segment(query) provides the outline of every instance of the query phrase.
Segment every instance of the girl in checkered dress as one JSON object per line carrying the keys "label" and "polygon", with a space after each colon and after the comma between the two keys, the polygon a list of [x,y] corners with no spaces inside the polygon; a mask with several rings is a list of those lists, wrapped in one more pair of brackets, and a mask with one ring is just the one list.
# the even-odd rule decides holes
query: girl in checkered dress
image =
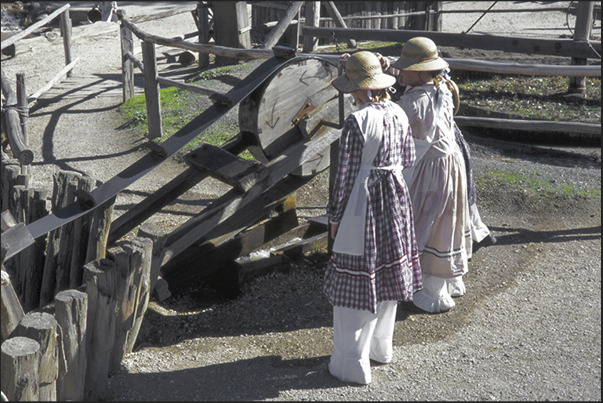
{"label": "girl in checkered dress", "polygon": [[391,362],[393,352],[392,341],[398,301],[408,301],[422,287],[418,248],[416,243],[410,195],[402,175],[403,170],[412,166],[415,159],[415,151],[407,117],[401,108],[390,100],[387,91],[395,82],[395,78],[382,73],[378,58],[373,53],[362,51],[352,55],[346,62],[345,74],[333,81],[333,86],[343,93],[351,93],[359,110],[349,115],[345,122],[342,132],[336,180],[327,210],[331,227],[331,236],[334,240],[330,263],[325,274],[324,291],[333,307],[334,323],[334,349],[329,365],[329,372],[342,381],[366,384],[371,382],[370,360],[385,363]]}

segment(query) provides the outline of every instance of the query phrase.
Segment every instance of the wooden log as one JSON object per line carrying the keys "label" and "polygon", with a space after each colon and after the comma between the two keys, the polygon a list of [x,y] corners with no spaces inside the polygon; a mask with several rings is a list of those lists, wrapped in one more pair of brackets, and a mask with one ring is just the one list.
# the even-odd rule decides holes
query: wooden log
{"label": "wooden log", "polygon": [[305,8],[305,20],[306,26],[302,30],[302,35],[304,39],[303,52],[308,53],[312,53],[316,51],[318,44],[319,35],[314,35],[308,30],[307,32],[306,28],[318,29],[320,22],[320,1],[306,1]]}
{"label": "wooden log", "polygon": [[56,319],[62,330],[62,343],[63,347],[59,352],[64,356],[59,358],[59,362],[66,362],[65,372],[57,379],[57,401],[83,401],[86,369],[86,344],[88,297],[86,293],[75,290],[66,290],[58,293],[55,297],[55,313]]}
{"label": "wooden log", "polygon": [[[151,252],[152,258],[150,272],[150,293],[153,294],[158,280],[161,267],[161,259],[163,248],[168,237],[167,233],[154,225],[150,223],[143,223],[138,230],[137,237],[150,239],[153,243],[152,254]],[[165,296],[165,289],[164,294]]]}
{"label": "wooden log", "polygon": [[596,54],[601,52],[601,41],[578,42],[571,39],[558,38],[552,39],[498,36],[493,35],[461,34],[446,33],[429,31],[405,30],[385,30],[330,28],[320,28],[306,25],[302,29],[303,36],[320,37],[330,37],[334,33],[338,39],[354,38],[358,41],[404,42],[418,36],[430,38],[440,47],[445,46],[469,48],[488,50],[502,50],[509,52],[538,55],[547,55],[567,57],[598,58]]}
{"label": "wooden log", "polygon": [[[47,236],[46,235],[35,238],[35,243],[24,250],[19,254],[21,258],[21,269],[23,272],[23,277],[26,291],[24,295],[24,310],[28,312],[40,306],[39,302],[45,257]],[[29,214],[27,218],[27,223],[31,223],[41,218],[49,213],[46,204],[46,191],[34,191],[29,203]]]}
{"label": "wooden log", "polygon": [[141,30],[125,18],[122,23],[126,25],[138,38],[146,42],[154,43],[160,45],[175,47],[189,50],[201,53],[211,54],[243,60],[248,59],[265,59],[273,57],[273,51],[266,49],[248,49],[232,48],[224,46],[201,44],[197,44],[186,41],[176,41],[162,37],[148,34]]}
{"label": "wooden log", "polygon": [[44,94],[49,90],[58,82],[72,70],[78,63],[81,58],[77,57],[70,64],[66,66],[61,70],[45,85],[29,97],[28,98],[29,108],[36,104],[40,97]]}
{"label": "wooden log", "polygon": [[94,260],[98,260],[105,257],[108,243],[109,232],[111,227],[111,223],[116,197],[116,196],[108,200],[94,210],[90,227],[90,234],[86,254],[85,262],[89,262]]}
{"label": "wooden log", "polygon": [[114,262],[108,259],[101,259],[84,265],[84,279],[86,286],[86,293],[88,297],[87,327],[86,336],[86,353],[87,359],[84,392],[84,400],[96,400],[101,392],[106,388],[114,343],[116,323],[116,311],[115,288],[117,271]]}
{"label": "wooden log", "polygon": [[601,77],[601,66],[550,65],[510,63],[495,62],[480,60],[462,59],[444,58],[449,64],[451,70],[460,70],[489,72],[499,74],[514,74],[538,76],[558,76],[577,77],[582,76],[597,77]]}
{"label": "wooden log", "polygon": [[135,96],[134,79],[134,63],[125,55],[132,54],[134,50],[132,31],[123,24],[120,24],[120,40],[122,60],[122,72],[123,94],[123,102],[125,102],[134,96]]}
{"label": "wooden log", "polygon": [[[202,1],[198,1],[196,10],[197,16],[199,22],[198,26],[199,30],[199,35],[198,40],[199,44],[208,44],[210,40],[209,25],[209,6],[206,2]],[[201,52],[198,52],[199,65],[199,69],[204,69],[209,67],[210,63],[209,58],[209,54]]]}
{"label": "wooden log", "polygon": [[[337,27],[348,29],[346,23],[337,9],[336,4],[332,1],[325,1],[324,4],[327,11],[333,20],[333,21]],[[349,47],[353,49],[357,48],[356,40],[348,38],[346,41]]]}
{"label": "wooden log", "polygon": [[146,106],[148,121],[148,135],[149,141],[162,136],[162,122],[160,96],[160,87],[157,81],[158,74],[155,50],[154,44],[147,42],[142,43],[144,70],[144,83]]}
{"label": "wooden log", "polygon": [[125,353],[129,353],[133,351],[144,317],[148,307],[151,291],[151,268],[153,248],[153,241],[147,238],[135,237],[131,242],[132,247],[142,250],[142,254],[140,264],[137,268],[134,278],[134,283],[136,286],[136,305],[134,313],[134,322],[132,327],[128,333],[125,348]]}
{"label": "wooden log", "polygon": [[[215,41],[216,45],[223,46],[235,49],[239,48],[246,49],[251,49],[250,31],[246,29],[249,24],[246,2],[228,1],[225,2],[212,2],[212,6],[215,32]],[[232,58],[216,55],[216,64],[227,64],[233,62]]]}
{"label": "wooden log", "polygon": [[[71,43],[72,31],[72,21],[70,17],[69,9],[66,9],[61,15],[60,26],[61,34],[63,38],[63,44],[65,60],[65,65],[69,65],[72,61]],[[70,70],[66,73],[69,78],[72,74],[72,70]]]}
{"label": "wooden log", "polygon": [[33,152],[29,149],[28,149],[23,137],[21,126],[21,119],[17,107],[18,102],[16,94],[12,89],[4,71],[2,69],[1,74],[1,88],[6,100],[3,106],[3,120],[5,121],[6,129],[6,137],[8,138],[14,158],[16,158],[22,163],[20,164],[28,165],[32,163],[34,158]]}
{"label": "wooden log", "polygon": [[17,295],[11,282],[9,275],[2,266],[1,275],[1,292],[0,319],[1,339],[0,341],[3,342],[9,338],[17,327],[20,321],[24,315],[24,311]]}
{"label": "wooden log", "polygon": [[59,354],[58,325],[54,316],[48,313],[42,312],[30,312],[25,315],[18,324],[16,331],[17,336],[30,338],[38,342],[40,346],[39,383],[39,399],[42,401],[56,401],[56,381],[58,377],[59,369]]}
{"label": "wooden log", "polygon": [[40,350],[40,344],[35,340],[25,337],[14,337],[3,342],[1,346],[1,379],[2,391],[6,396],[9,401],[39,401],[39,380]]}
{"label": "wooden log", "polygon": [[298,12],[301,8],[304,3],[303,1],[292,1],[282,17],[279,20],[276,26],[273,28],[265,39],[263,44],[262,44],[261,48],[266,49],[270,49],[276,45],[290,24],[292,19],[296,16]]}
{"label": "wooden log", "polygon": [[[594,1],[583,1],[578,3],[576,20],[575,24],[574,41],[579,42],[584,42],[588,43],[592,26]],[[582,76],[583,77],[571,77],[569,81],[568,93],[586,94],[586,77]],[[571,64],[574,65],[586,65],[588,59],[572,57]]]}
{"label": "wooden log", "polygon": [[112,247],[107,252],[108,258],[114,261],[116,272],[115,285],[116,317],[114,343],[109,366],[109,375],[116,373],[119,370],[121,362],[127,352],[126,349],[128,334],[134,326],[136,310],[138,301],[139,285],[137,282],[138,272],[142,270],[144,250],[138,247],[132,242],[124,242],[122,246]]}
{"label": "wooden log", "polygon": [[27,124],[29,116],[29,109],[27,99],[25,80],[25,77],[23,73],[17,73],[16,76],[16,91],[17,101],[21,126],[21,130],[23,141],[26,147],[28,146],[28,135]]}
{"label": "wooden log", "polygon": [[490,118],[479,117],[455,116],[455,120],[459,126],[476,127],[483,127],[501,129],[506,129],[541,132],[569,132],[586,133],[601,136],[601,126],[598,124],[592,124],[577,122],[560,122],[550,121],[528,120],[512,119]]}

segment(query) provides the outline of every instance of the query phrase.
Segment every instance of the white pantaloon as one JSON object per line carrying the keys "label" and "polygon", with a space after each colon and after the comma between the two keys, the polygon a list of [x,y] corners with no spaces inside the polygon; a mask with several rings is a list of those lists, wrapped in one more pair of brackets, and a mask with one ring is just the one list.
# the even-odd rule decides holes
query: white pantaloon
{"label": "white pantaloon", "polygon": [[334,331],[333,350],[328,368],[331,375],[344,382],[352,382],[362,384],[370,384],[371,378],[370,359],[382,363],[390,363],[393,356],[393,336],[397,305],[397,301],[382,301],[378,305],[376,314],[366,311],[336,306],[333,307],[333,327]]}
{"label": "white pantaloon", "polygon": [[490,233],[488,228],[482,221],[476,204],[472,204],[470,207],[470,212],[469,214],[471,222],[471,233],[473,241],[478,243],[487,237]]}

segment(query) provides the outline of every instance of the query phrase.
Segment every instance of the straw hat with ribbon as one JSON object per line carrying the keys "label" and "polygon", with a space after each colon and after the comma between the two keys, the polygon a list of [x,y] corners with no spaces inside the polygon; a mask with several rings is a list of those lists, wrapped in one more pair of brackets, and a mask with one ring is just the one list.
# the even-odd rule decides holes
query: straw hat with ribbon
{"label": "straw hat with ribbon", "polygon": [[440,57],[436,44],[431,39],[424,37],[415,37],[406,42],[403,47],[400,58],[391,67],[402,70],[421,71],[433,71],[442,70],[448,67],[448,63]]}
{"label": "straw hat with ribbon", "polygon": [[383,73],[378,57],[371,52],[365,51],[359,51],[350,56],[345,65],[345,74],[333,80],[332,85],[338,90],[344,93],[349,93],[359,89],[372,90],[376,90],[388,88],[394,85],[396,81],[395,77]]}

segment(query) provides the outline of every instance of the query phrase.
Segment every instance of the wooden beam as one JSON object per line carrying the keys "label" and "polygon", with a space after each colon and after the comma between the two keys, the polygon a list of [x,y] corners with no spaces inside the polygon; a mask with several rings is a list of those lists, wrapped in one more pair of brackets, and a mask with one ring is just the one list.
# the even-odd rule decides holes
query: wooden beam
{"label": "wooden beam", "polygon": [[519,63],[506,63],[467,59],[444,58],[449,64],[451,70],[462,70],[488,72],[500,74],[514,74],[540,76],[555,76],[578,77],[582,76],[597,77],[601,77],[601,65],[586,66],[564,65],[521,64]]}
{"label": "wooden beam", "polygon": [[270,49],[276,45],[278,41],[281,37],[290,24],[292,20],[297,14],[301,8],[305,1],[294,1],[290,3],[290,4],[285,13],[279,20],[276,26],[269,33],[261,47],[261,48],[266,49]]}
{"label": "wooden beam", "polygon": [[387,42],[403,42],[418,36],[430,38],[440,47],[444,46],[492,50],[539,55],[549,55],[567,57],[598,58],[597,53],[601,53],[601,41],[578,42],[571,39],[558,38],[552,39],[498,36],[490,35],[464,34],[456,34],[428,31],[406,30],[388,30],[327,28],[311,27],[307,25],[302,28],[302,35],[313,37],[330,37],[334,34],[339,39],[353,38],[359,41],[373,40]]}
{"label": "wooden beam", "polygon": [[176,40],[148,34],[141,30],[128,20],[124,19],[122,23],[128,26],[137,37],[143,41],[149,42],[161,45],[175,47],[189,50],[201,53],[210,53],[215,55],[240,59],[267,59],[273,57],[273,52],[269,49],[243,49],[212,45],[194,43],[183,40]]}
{"label": "wooden beam", "polygon": [[455,120],[459,126],[482,127],[486,128],[507,129],[528,131],[541,132],[571,132],[593,134],[601,136],[601,124],[592,124],[577,122],[561,122],[533,120],[508,119],[476,117],[455,116]]}
{"label": "wooden beam", "polygon": [[[347,25],[342,17],[333,1],[325,1],[324,4],[335,25],[338,27],[347,29]],[[355,39],[345,39],[349,47],[355,49],[357,46]]]}

